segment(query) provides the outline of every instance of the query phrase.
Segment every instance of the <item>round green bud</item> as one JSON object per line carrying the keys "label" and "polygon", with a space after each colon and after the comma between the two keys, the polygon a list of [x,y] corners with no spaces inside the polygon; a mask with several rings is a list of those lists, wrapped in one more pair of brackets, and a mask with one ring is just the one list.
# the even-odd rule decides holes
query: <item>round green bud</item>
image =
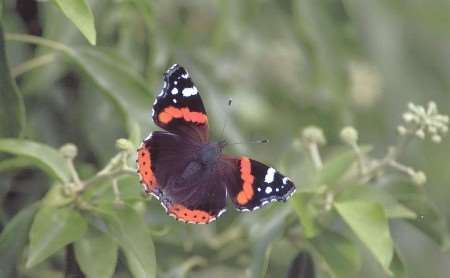
{"label": "round green bud", "polygon": [[77,155],[78,151],[77,147],[73,144],[71,143],[67,143],[60,148],[60,152],[63,156],[64,157],[68,159],[74,159]]}
{"label": "round green bud", "polygon": [[319,128],[315,126],[309,126],[305,128],[304,128],[302,132],[302,139],[309,143],[315,143],[319,145],[324,145],[326,144],[326,140],[323,132],[322,129]]}
{"label": "round green bud", "polygon": [[347,126],[342,129],[340,133],[340,137],[343,142],[349,144],[349,145],[353,145],[357,143],[359,137],[358,134],[357,130],[353,127],[351,126]]}
{"label": "round green bud", "polygon": [[116,141],[116,147],[120,150],[131,152],[135,150],[135,149],[131,141],[128,140],[123,138],[121,138]]}

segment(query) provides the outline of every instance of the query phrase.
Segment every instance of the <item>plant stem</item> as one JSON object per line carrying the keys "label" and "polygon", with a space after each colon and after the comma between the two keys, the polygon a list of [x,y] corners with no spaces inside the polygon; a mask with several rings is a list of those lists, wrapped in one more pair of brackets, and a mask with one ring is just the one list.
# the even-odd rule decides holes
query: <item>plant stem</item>
{"label": "plant stem", "polygon": [[323,168],[323,164],[321,159],[317,144],[315,143],[309,143],[308,145],[308,149],[311,155],[311,158],[316,169],[319,170]]}
{"label": "plant stem", "polygon": [[78,172],[77,172],[73,162],[73,159],[66,159],[66,162],[70,172],[71,176],[72,179],[75,184],[76,188],[82,187],[82,183],[80,178],[79,177]]}
{"label": "plant stem", "polygon": [[395,169],[396,169],[407,174],[411,176],[414,175],[414,170],[412,168],[399,163],[397,161],[393,160],[391,162],[390,160],[388,164]]}
{"label": "plant stem", "polygon": [[136,174],[136,170],[129,168],[123,168],[125,169],[120,169],[107,173],[100,174],[100,173],[88,180],[81,185],[83,185],[81,189],[79,191],[85,190],[87,188],[95,184],[107,181],[108,180],[117,178],[124,175],[134,175]]}
{"label": "plant stem", "polygon": [[112,187],[115,198],[115,202],[119,203],[123,202],[121,201],[120,192],[118,186],[118,184],[117,179],[113,179],[112,182]]}
{"label": "plant stem", "polygon": [[64,52],[67,54],[73,54],[74,51],[70,48],[58,42],[46,39],[36,36],[24,34],[10,33],[6,33],[5,36],[6,40],[23,42],[28,43],[35,44],[51,48],[52,49]]}
{"label": "plant stem", "polygon": [[23,74],[34,69],[48,64],[54,61],[56,55],[53,53],[48,53],[50,54],[43,55],[29,60],[23,63],[16,66],[12,71],[12,77],[15,78],[22,74]]}
{"label": "plant stem", "polygon": [[360,175],[363,176],[364,176],[365,172],[367,171],[366,166],[366,162],[365,158],[358,145],[359,144],[353,143],[355,144],[351,144],[351,146],[357,157],[359,166]]}

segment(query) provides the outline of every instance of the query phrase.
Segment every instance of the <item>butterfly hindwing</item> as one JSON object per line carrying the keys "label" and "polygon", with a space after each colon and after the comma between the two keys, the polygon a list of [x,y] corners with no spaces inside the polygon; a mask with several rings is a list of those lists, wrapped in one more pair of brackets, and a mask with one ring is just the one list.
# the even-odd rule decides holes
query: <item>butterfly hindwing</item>
{"label": "butterfly hindwing", "polygon": [[275,201],[286,201],[295,191],[295,186],[289,178],[283,175],[273,168],[251,159],[247,157],[239,157],[241,158],[227,159],[229,165],[234,164],[234,171],[228,175],[227,186],[228,191],[233,203],[238,210],[245,211],[251,211],[260,208],[269,203]]}
{"label": "butterfly hindwing", "polygon": [[200,224],[209,223],[213,221],[225,211],[226,197],[226,191],[225,187],[217,176],[216,168],[209,165],[203,165],[198,162],[198,153],[203,145],[192,141],[186,140],[181,136],[167,132],[156,131],[151,134],[142,144],[138,151],[138,157],[137,161],[138,169],[138,173],[141,179],[141,183],[147,193],[151,194],[160,200],[167,213],[178,220],[190,223],[196,223]]}
{"label": "butterfly hindwing", "polygon": [[202,142],[207,142],[208,138],[208,118],[201,98],[197,89],[187,71],[179,65],[176,64],[170,67],[164,75],[163,87],[160,93],[156,98],[153,107],[152,117],[155,123],[162,128],[170,132]]}

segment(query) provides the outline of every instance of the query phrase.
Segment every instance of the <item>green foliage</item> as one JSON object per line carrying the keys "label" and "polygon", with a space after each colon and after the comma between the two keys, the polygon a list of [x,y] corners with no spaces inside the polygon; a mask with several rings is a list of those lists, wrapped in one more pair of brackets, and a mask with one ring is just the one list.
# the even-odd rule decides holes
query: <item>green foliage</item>
{"label": "green foliage", "polygon": [[27,242],[28,234],[33,218],[38,207],[35,203],[19,212],[13,219],[9,221],[7,225],[3,230],[0,236],[0,276],[5,277],[9,277],[16,276],[17,267],[16,263],[20,258]]}
{"label": "green foliage", "polygon": [[37,213],[30,230],[30,248],[26,265],[28,269],[40,263],[68,244],[80,239],[86,231],[87,223],[85,219],[78,213],[74,210],[66,207],[61,208],[55,207],[49,207],[44,205]]}
{"label": "green foliage", "polygon": [[393,254],[393,245],[389,230],[388,221],[381,205],[375,203],[356,201],[352,201],[350,202],[344,202],[336,203],[335,206],[337,210],[350,227],[369,249],[389,274],[389,267]]}
{"label": "green foliage", "polygon": [[0,139],[0,151],[25,157],[30,160],[32,160],[33,164],[41,168],[54,177],[58,179],[62,182],[68,182],[70,178],[69,170],[62,156],[58,151],[51,147],[47,145],[31,141],[18,139]]}
{"label": "green foliage", "polygon": [[323,231],[320,235],[312,239],[311,243],[317,251],[328,267],[333,277],[354,277],[358,272],[361,266],[360,252],[359,252],[356,243],[335,232],[327,231]]}
{"label": "green foliage", "polygon": [[111,238],[108,234],[99,231],[94,228],[90,228],[84,237],[74,243],[76,257],[82,271],[88,277],[97,277],[101,278],[108,277],[112,277],[115,271],[118,253],[118,246]]}
{"label": "green foliage", "polygon": [[52,0],[61,10],[77,27],[81,32],[88,40],[91,44],[96,45],[96,32],[94,24],[94,17],[90,8],[86,0],[71,0],[67,1],[63,0]]}
{"label": "green foliage", "polygon": [[147,277],[149,278],[156,277],[156,266],[154,246],[148,231],[141,218],[134,209],[126,206],[119,208],[109,205],[107,205],[99,211],[100,215],[106,222],[108,231],[121,247],[125,253],[130,271],[134,277]]}
{"label": "green foliage", "polygon": [[[3,137],[12,137],[21,135],[25,127],[25,110],[22,96],[16,84],[14,79],[12,79],[8,63],[7,54],[6,56],[5,40],[2,22],[0,18],[0,72],[2,73],[0,76],[0,96],[2,101],[0,103],[0,135]],[[0,9],[0,17],[2,13]]]}
{"label": "green foliage", "polygon": [[[16,1],[5,0],[0,5],[0,277],[45,277],[66,275],[62,261],[79,266],[85,277],[286,277],[302,277],[297,271],[303,268],[319,277],[418,277],[425,272],[434,277],[444,277],[450,270],[450,234],[448,228],[450,191],[447,167],[450,145],[445,141],[448,125],[449,81],[448,54],[450,33],[447,1],[436,0],[425,7],[414,2],[288,0],[284,1],[232,0],[203,1],[83,0],[24,1],[32,16],[23,12]],[[160,87],[161,76],[171,63],[180,63],[188,68],[202,94],[208,113],[212,139],[223,137],[232,142],[242,142],[244,138],[267,137],[271,143],[261,146],[246,144],[230,145],[237,153],[248,155],[280,169],[296,183],[297,192],[286,204],[274,204],[251,214],[232,213],[232,208],[214,224],[198,226],[179,223],[167,216],[157,200],[143,196],[135,168],[135,150],[147,132],[156,128],[151,120],[151,104]],[[235,106],[226,114],[226,99],[233,97]],[[225,120],[227,124],[223,135],[221,129]]]}

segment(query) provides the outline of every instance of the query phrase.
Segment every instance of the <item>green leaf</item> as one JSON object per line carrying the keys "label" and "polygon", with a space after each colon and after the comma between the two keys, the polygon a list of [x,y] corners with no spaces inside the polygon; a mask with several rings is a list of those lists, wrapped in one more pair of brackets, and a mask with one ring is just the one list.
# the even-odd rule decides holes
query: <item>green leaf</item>
{"label": "green leaf", "polygon": [[309,252],[305,251],[300,251],[292,261],[289,267],[288,273],[286,277],[289,278],[312,278],[316,277],[316,272],[312,255]]}
{"label": "green leaf", "polygon": [[404,278],[408,277],[407,271],[406,271],[404,262],[398,252],[396,251],[394,254],[390,268],[391,269],[393,273],[395,278]]}
{"label": "green leaf", "polygon": [[83,238],[75,242],[74,246],[75,250],[76,258],[81,269],[86,276],[89,277],[108,278],[113,276],[116,266],[118,254],[118,245],[106,234],[100,232],[94,228],[90,228]]}
{"label": "green leaf", "polygon": [[390,274],[389,266],[393,256],[393,244],[389,229],[388,221],[383,208],[380,204],[367,202],[351,201],[346,202],[335,203],[335,207],[344,220],[361,240],[368,248],[383,267],[386,272]]}
{"label": "green leaf", "polygon": [[0,152],[5,152],[29,158],[34,164],[42,169],[52,176],[55,177],[64,183],[67,183],[70,179],[70,172],[64,159],[60,153],[52,147],[32,141],[17,139],[0,139]]}
{"label": "green leaf", "polygon": [[[347,172],[356,161],[357,157],[356,153],[352,150],[347,150],[339,152],[325,162],[316,179],[315,184],[320,185],[325,184],[332,187],[336,185],[339,181]],[[362,147],[361,150],[362,153],[366,153],[371,149],[368,147]]]}
{"label": "green leaf", "polygon": [[314,211],[308,205],[309,201],[313,195],[310,193],[298,192],[293,195],[289,201],[294,208],[303,228],[304,233],[306,238],[311,238],[317,235],[319,229],[316,224],[314,219],[315,217]]}
{"label": "green leaf", "polygon": [[328,160],[324,163],[323,167],[320,171],[319,175],[318,175],[316,184],[320,185],[324,184],[329,185],[335,185],[339,180],[347,171],[350,167],[355,161],[356,155],[352,149],[347,151],[343,152],[336,155],[332,158]]}
{"label": "green leaf", "polygon": [[90,8],[86,0],[53,0],[61,10],[77,27],[92,45],[96,45],[96,32],[94,24],[94,17]]}
{"label": "green leaf", "polygon": [[271,250],[271,246],[274,241],[280,238],[285,227],[285,220],[290,212],[289,206],[281,210],[277,211],[276,217],[272,217],[269,221],[265,220],[260,223],[252,223],[251,229],[249,233],[251,236],[250,240],[253,247],[252,250],[252,262],[250,266],[250,277],[264,277],[267,270],[269,258]]}
{"label": "green leaf", "polygon": [[148,86],[142,78],[130,67],[128,63],[119,57],[105,51],[99,51],[92,49],[78,49],[71,52],[67,53],[93,82],[103,94],[110,98],[122,114],[125,120],[129,136],[133,142],[137,141],[136,137],[140,136],[139,127],[137,123],[142,127],[151,125],[151,109],[153,94],[149,91]]}
{"label": "green leaf", "polygon": [[0,21],[0,137],[16,137],[21,136],[25,127],[25,122],[26,118],[25,113],[25,108],[21,93],[17,87],[14,79],[12,79],[7,59],[4,34],[2,24]]}
{"label": "green leaf", "polygon": [[76,211],[70,207],[59,208],[43,206],[38,212],[33,222],[30,233],[30,245],[28,258],[25,267],[30,268],[40,263],[68,244],[80,239],[87,229],[87,221]]}
{"label": "green leaf", "polygon": [[5,159],[2,161],[0,161],[0,172],[6,172],[22,168],[28,168],[32,166],[34,166],[33,165],[29,159],[22,157],[15,157],[13,158]]}
{"label": "green leaf", "polygon": [[361,261],[359,251],[357,247],[353,242],[339,234],[329,231],[324,230],[320,235],[310,240],[311,243],[326,263],[333,277],[339,278],[354,277],[358,272],[361,266]]}
{"label": "green leaf", "polygon": [[3,230],[0,236],[0,277],[17,277],[16,269],[19,264],[19,259],[28,240],[28,234],[33,218],[38,206],[34,204],[20,211],[6,226]]}
{"label": "green leaf", "polygon": [[371,185],[356,185],[354,186],[347,187],[345,191],[337,196],[336,199],[338,202],[343,201],[365,201],[377,203],[381,204],[383,206],[385,213],[388,218],[410,218],[415,219],[417,216],[414,211],[411,210],[397,201],[394,197],[384,190],[378,187]]}
{"label": "green leaf", "polygon": [[446,218],[432,202],[428,198],[426,194],[422,190],[415,185],[408,182],[401,182],[395,184],[389,188],[389,192],[399,200],[404,205],[415,212],[418,217],[414,219],[410,219],[409,222],[426,234],[437,243],[445,250],[450,250],[450,235]]}
{"label": "green leaf", "polygon": [[74,201],[74,199],[77,197],[73,194],[69,194],[65,193],[64,186],[57,184],[53,185],[44,197],[41,202],[41,206],[44,207],[62,207],[67,205]]}
{"label": "green leaf", "polygon": [[134,277],[140,277],[151,278],[156,277],[156,262],[154,245],[143,219],[134,209],[126,205],[121,208],[114,207],[113,205],[108,205],[100,211],[101,217],[105,219],[110,235],[117,241],[127,257],[128,266]]}

